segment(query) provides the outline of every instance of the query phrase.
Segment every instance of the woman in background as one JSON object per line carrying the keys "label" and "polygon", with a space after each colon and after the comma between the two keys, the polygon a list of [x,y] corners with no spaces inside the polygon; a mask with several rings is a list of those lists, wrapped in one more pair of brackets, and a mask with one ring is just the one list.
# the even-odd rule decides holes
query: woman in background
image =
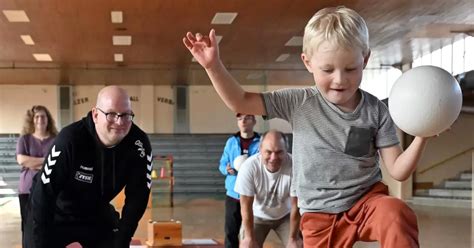
{"label": "woman in background", "polygon": [[[16,158],[21,168],[19,187],[19,197],[21,216],[22,220],[21,227],[22,233],[26,219],[27,204],[33,177],[42,168],[45,157],[48,153],[51,146],[58,132],[53,119],[49,111],[46,107],[40,105],[36,105],[27,111],[22,132],[16,147]],[[24,242],[23,235],[22,236],[22,242]]]}

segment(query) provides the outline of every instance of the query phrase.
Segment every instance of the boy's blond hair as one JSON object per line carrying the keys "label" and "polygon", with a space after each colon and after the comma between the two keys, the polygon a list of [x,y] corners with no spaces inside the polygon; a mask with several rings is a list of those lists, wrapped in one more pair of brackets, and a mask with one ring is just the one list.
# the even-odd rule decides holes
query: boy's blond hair
{"label": "boy's blond hair", "polygon": [[305,28],[303,40],[303,53],[310,58],[315,50],[325,41],[344,48],[350,48],[357,47],[361,49],[364,56],[367,56],[369,52],[369,35],[367,26],[365,21],[358,13],[351,9],[341,6],[336,7],[324,8],[315,13],[313,17],[310,19]]}

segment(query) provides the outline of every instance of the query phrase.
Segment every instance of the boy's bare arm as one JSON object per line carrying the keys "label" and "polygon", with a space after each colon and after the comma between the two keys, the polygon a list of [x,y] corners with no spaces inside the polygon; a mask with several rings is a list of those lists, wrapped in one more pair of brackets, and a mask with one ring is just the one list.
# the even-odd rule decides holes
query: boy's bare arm
{"label": "boy's bare arm", "polygon": [[427,143],[428,138],[416,137],[415,138],[406,150],[402,151],[401,147],[398,145],[380,149],[380,154],[383,161],[390,175],[395,179],[399,181],[404,181],[414,172],[423,152],[425,147]]}
{"label": "boy's bare arm", "polygon": [[183,38],[183,42],[194,57],[205,69],[214,87],[221,98],[228,107],[233,111],[237,113],[260,115],[266,115],[266,112],[261,94],[259,93],[246,92],[232,76],[227,70],[220,59],[219,54],[219,50],[214,29],[209,32],[209,36],[204,36],[198,33],[194,35],[188,31],[185,38]]}

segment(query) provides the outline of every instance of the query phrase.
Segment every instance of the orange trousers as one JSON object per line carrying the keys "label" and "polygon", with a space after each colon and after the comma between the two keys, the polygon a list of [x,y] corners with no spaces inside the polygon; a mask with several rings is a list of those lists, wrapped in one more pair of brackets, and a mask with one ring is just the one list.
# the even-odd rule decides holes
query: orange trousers
{"label": "orange trousers", "polygon": [[379,241],[382,248],[406,248],[419,247],[418,236],[418,227],[415,213],[404,202],[397,198],[388,196],[388,188],[385,184],[378,182],[351,208],[344,212],[337,214],[315,213],[310,212],[304,213],[301,219],[300,226],[303,235],[304,247],[319,248],[351,248],[356,241]]}

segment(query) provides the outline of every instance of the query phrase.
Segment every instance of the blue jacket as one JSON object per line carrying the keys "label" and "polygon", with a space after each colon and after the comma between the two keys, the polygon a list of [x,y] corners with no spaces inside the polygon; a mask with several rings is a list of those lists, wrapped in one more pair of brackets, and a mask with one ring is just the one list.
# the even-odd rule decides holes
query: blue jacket
{"label": "blue jacket", "polygon": [[[226,192],[227,196],[231,197],[235,199],[240,199],[239,194],[234,191],[235,184],[237,176],[237,174],[231,175],[227,173],[226,167],[229,163],[233,168],[233,162],[235,158],[241,155],[240,136],[240,132],[237,133],[228,139],[225,146],[223,153],[220,160],[219,170],[225,177],[226,175],[225,184]],[[249,157],[259,152],[260,135],[255,132],[255,135],[249,147]]]}

